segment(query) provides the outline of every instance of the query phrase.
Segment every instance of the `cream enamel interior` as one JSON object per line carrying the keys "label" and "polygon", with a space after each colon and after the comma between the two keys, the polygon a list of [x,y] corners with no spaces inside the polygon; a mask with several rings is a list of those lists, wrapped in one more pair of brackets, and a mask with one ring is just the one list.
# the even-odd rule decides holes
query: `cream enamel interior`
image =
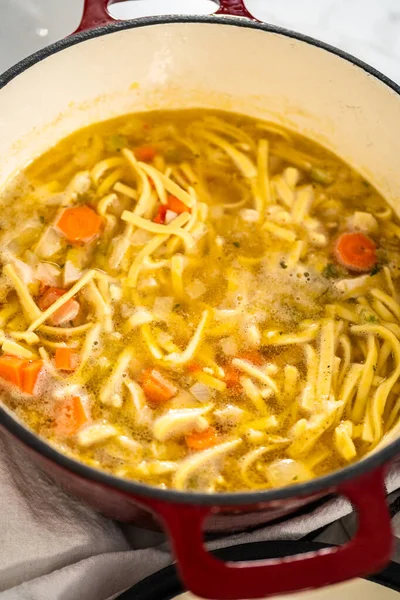
{"label": "cream enamel interior", "polygon": [[192,22],[155,24],[122,30],[87,40],[51,55],[20,74],[0,91],[0,186],[17,171],[69,133],[88,124],[125,113],[158,108],[210,107],[233,110],[286,125],[324,144],[362,172],[393,205],[400,194],[400,182],[397,170],[400,142],[395,123],[400,122],[400,98],[392,89],[357,66],[312,44],[275,33],[238,26],[232,21],[228,24]]}

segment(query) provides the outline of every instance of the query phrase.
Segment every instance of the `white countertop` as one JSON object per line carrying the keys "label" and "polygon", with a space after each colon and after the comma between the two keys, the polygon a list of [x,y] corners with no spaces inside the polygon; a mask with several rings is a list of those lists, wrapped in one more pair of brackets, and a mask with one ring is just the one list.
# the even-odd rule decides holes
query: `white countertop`
{"label": "white countertop", "polygon": [[[340,47],[370,64],[400,84],[400,0],[246,0],[247,6],[255,16],[267,22],[298,31]],[[0,73],[34,51],[71,33],[79,23],[83,0],[0,0]],[[210,12],[213,6],[213,0],[127,0],[109,9],[116,15],[123,15],[128,18],[136,15],[193,12]]]}

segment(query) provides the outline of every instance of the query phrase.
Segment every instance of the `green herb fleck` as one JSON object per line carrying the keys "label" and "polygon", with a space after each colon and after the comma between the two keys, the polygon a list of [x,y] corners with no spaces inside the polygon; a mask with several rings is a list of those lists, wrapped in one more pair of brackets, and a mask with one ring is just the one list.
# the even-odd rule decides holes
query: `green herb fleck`
{"label": "green herb fleck", "polygon": [[45,218],[44,216],[40,216],[39,219],[42,224],[46,223],[45,222]]}
{"label": "green herb fleck", "polygon": [[282,269],[286,269],[287,267],[287,265],[284,260],[281,260],[280,263],[280,265]]}
{"label": "green herb fleck", "polygon": [[377,323],[378,321],[378,320],[375,315],[371,314],[370,314],[365,318],[366,322],[371,323]]}
{"label": "green herb fleck", "polygon": [[319,168],[312,168],[310,174],[311,178],[317,183],[319,183],[323,185],[329,185],[334,182],[333,181],[333,175],[324,170]]}
{"label": "green herb fleck", "polygon": [[236,248],[240,248],[240,243],[235,241],[234,243],[233,241],[233,244]]}
{"label": "green herb fleck", "polygon": [[178,310],[179,309],[181,305],[179,303],[175,304],[174,309],[174,310]]}
{"label": "green herb fleck", "polygon": [[112,136],[108,139],[106,143],[106,147],[109,152],[117,152],[121,151],[121,149],[127,146],[128,142],[127,138],[118,134]]}
{"label": "green herb fleck", "polygon": [[340,275],[339,270],[337,266],[331,263],[328,263],[325,267],[322,272],[322,275],[327,278],[338,278]]}
{"label": "green herb fleck", "polygon": [[379,273],[381,271],[382,267],[379,263],[376,263],[372,269],[371,271],[371,275],[375,275]]}
{"label": "green herb fleck", "polygon": [[366,181],[366,180],[362,180],[364,181],[362,182],[365,187],[369,188],[370,186],[369,182]]}
{"label": "green herb fleck", "polygon": [[382,266],[388,264],[389,260],[388,255],[385,249],[379,248],[377,250],[377,255],[379,264]]}

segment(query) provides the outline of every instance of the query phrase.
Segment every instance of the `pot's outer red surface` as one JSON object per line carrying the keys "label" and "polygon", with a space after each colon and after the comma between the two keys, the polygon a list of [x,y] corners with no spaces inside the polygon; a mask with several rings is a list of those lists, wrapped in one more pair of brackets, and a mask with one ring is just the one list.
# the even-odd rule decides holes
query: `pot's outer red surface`
{"label": "pot's outer red surface", "polygon": [[[364,460],[341,471],[313,481],[283,489],[241,494],[190,494],[152,488],[114,477],[86,466],[60,454],[24,427],[0,406],[0,424],[29,450],[32,457],[63,487],[109,517],[150,527],[158,520],[169,534],[182,577],[188,589],[201,597],[231,600],[243,598],[254,598],[323,586],[377,571],[389,561],[393,542],[389,514],[386,506],[384,480],[387,465],[400,451],[400,439]],[[282,558],[253,563],[223,563],[208,553],[203,545],[203,531],[233,531],[271,521],[290,513],[330,493],[342,494],[352,502],[358,514],[359,528],[355,538],[345,546],[323,550],[312,554]],[[83,18],[76,37],[69,38],[75,45],[86,38],[114,32],[114,21],[107,11],[108,0],[85,0]],[[331,52],[361,68],[400,94],[400,88],[366,65],[335,49],[300,35],[279,30],[284,35],[297,38]],[[221,0],[218,14],[242,17],[255,21],[245,7],[242,0]],[[218,23],[237,25],[233,19],[226,21],[213,16],[202,20]],[[267,32],[277,30],[263,24],[252,26]],[[18,66],[11,70],[10,80],[25,69],[25,64],[19,72]],[[65,41],[52,46],[52,52],[62,51]],[[83,33],[94,28],[93,33]],[[126,27],[135,27],[127,22]],[[5,75],[3,86],[8,81]]]}
{"label": "pot's outer red surface", "polygon": [[[44,470],[64,489],[72,495],[83,500],[87,504],[107,517],[121,522],[134,523],[144,528],[158,530],[163,529],[156,512],[152,511],[140,497],[135,497],[100,483],[89,480],[74,473],[23,444],[12,435],[13,440],[21,446],[35,463]],[[205,533],[217,533],[238,532],[279,519],[309,504],[326,496],[329,490],[301,497],[295,497],[263,503],[252,504],[240,506],[216,506],[211,508],[212,513],[207,521],[205,529]]]}

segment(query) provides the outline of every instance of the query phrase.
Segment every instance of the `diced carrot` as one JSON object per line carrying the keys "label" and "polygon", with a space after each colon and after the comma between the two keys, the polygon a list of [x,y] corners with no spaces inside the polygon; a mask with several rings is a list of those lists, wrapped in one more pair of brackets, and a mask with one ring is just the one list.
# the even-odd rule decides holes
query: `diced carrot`
{"label": "diced carrot", "polygon": [[34,394],[35,386],[39,375],[43,366],[43,360],[35,360],[33,361],[26,361],[22,368],[22,390],[23,392],[31,395]]}
{"label": "diced carrot", "polygon": [[53,304],[61,297],[65,294],[67,290],[51,287],[47,287],[44,293],[38,301],[39,308],[43,311],[50,307]]}
{"label": "diced carrot", "polygon": [[[69,322],[75,319],[79,312],[80,308],[79,302],[74,299],[70,299],[62,306],[49,318],[49,322],[51,325],[58,326]],[[45,310],[53,304],[66,293],[66,290],[58,288],[49,288],[39,300],[38,305],[41,310]]]}
{"label": "diced carrot", "polygon": [[143,147],[136,148],[134,151],[135,156],[139,161],[146,162],[150,162],[154,159],[156,155],[156,149],[150,146],[141,146]]}
{"label": "diced carrot", "polygon": [[224,368],[225,375],[224,380],[228,388],[233,389],[238,388],[240,385],[240,378],[241,374],[239,370],[238,370],[231,365],[225,365]]}
{"label": "diced carrot", "polygon": [[203,369],[202,368],[201,365],[195,362],[190,362],[192,363],[188,363],[186,368],[189,372],[194,373],[199,371]]}
{"label": "diced carrot", "polygon": [[67,347],[62,347],[60,348],[56,348],[55,355],[55,364],[56,368],[61,370],[68,371],[73,371],[74,369],[73,361],[74,357],[74,353],[72,352],[71,348]]}
{"label": "diced carrot", "polygon": [[257,366],[262,366],[265,362],[263,357],[259,352],[255,351],[248,351],[248,352],[241,353],[240,358],[249,362]]}
{"label": "diced carrot", "polygon": [[186,444],[190,449],[197,450],[203,450],[209,448],[213,446],[217,443],[218,439],[216,431],[211,425],[209,428],[204,431],[200,432],[193,432],[185,437]]}
{"label": "diced carrot", "polygon": [[369,237],[361,233],[343,233],[337,240],[334,249],[334,255],[338,262],[350,270],[358,272],[368,272],[377,264],[377,258],[376,245]]}
{"label": "diced carrot", "polygon": [[167,208],[165,205],[160,205],[158,209],[158,213],[157,214],[153,220],[154,223],[163,224],[165,223]]}
{"label": "diced carrot", "polygon": [[23,359],[11,356],[5,355],[0,357],[0,377],[4,380],[15,385],[21,389],[22,389],[23,377],[23,368],[27,361]]}
{"label": "diced carrot", "polygon": [[190,208],[173,195],[168,195],[167,201],[167,205],[168,209],[178,214],[180,214],[184,212],[191,212]]}
{"label": "diced carrot", "polygon": [[39,292],[41,296],[45,294],[49,288],[50,287],[42,282],[40,282]]}
{"label": "diced carrot", "polygon": [[73,299],[69,299],[66,303],[57,310],[49,319],[49,323],[54,326],[59,326],[67,324],[74,320],[77,316],[80,310],[80,306],[79,302]]}
{"label": "diced carrot", "polygon": [[161,404],[173,398],[177,393],[177,388],[165,378],[160,372],[155,369],[149,369],[143,373],[141,382],[143,390],[149,402],[155,405]]}
{"label": "diced carrot", "polygon": [[76,396],[64,400],[60,403],[56,405],[56,433],[61,436],[64,437],[75,435],[79,430],[88,420],[85,409],[80,397]]}
{"label": "diced carrot", "polygon": [[64,210],[56,225],[61,232],[69,241],[73,242],[88,243],[98,236],[102,223],[102,219],[96,212],[86,205],[65,209]]}

